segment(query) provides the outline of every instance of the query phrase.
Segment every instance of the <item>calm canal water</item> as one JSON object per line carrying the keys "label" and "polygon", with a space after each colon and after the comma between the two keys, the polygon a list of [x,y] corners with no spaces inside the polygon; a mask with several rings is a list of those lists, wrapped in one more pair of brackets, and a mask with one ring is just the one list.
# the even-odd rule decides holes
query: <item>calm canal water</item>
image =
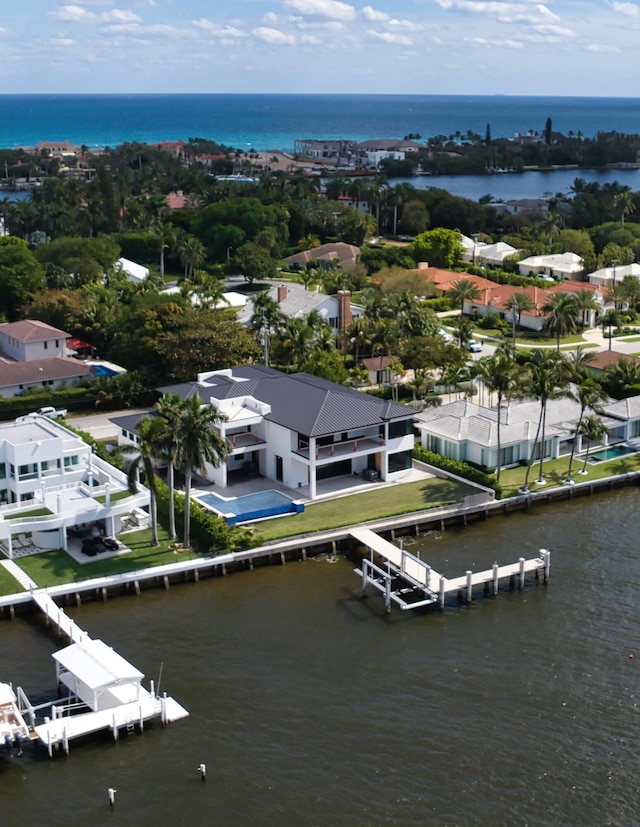
{"label": "calm canal water", "polygon": [[[379,597],[359,600],[359,582],[348,561],[321,558],[234,575],[74,609],[72,614],[93,636],[102,638],[156,679],[163,659],[162,687],[191,710],[188,720],[113,742],[108,737],[73,746],[70,757],[50,761],[43,752],[28,752],[20,759],[0,759],[2,823],[62,825],[237,825],[255,827],[395,825],[599,825],[639,825],[638,735],[640,679],[639,563],[637,521],[639,491],[635,488],[427,536],[411,547],[449,576],[534,554],[542,546],[552,550],[551,583],[464,606],[413,614],[396,611],[386,617]],[[35,617],[0,623],[0,677],[23,686],[34,698],[54,686],[53,663],[48,655],[60,646]],[[108,808],[107,788],[117,788],[115,809]],[[201,784],[196,767],[207,763],[208,780]]]}

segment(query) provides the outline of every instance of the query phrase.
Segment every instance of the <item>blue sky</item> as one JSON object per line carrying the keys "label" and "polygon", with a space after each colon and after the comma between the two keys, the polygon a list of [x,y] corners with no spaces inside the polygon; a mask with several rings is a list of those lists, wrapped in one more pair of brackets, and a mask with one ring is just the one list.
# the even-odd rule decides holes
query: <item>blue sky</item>
{"label": "blue sky", "polygon": [[4,93],[105,92],[274,92],[575,95],[639,96],[640,42],[640,0],[551,0],[543,3],[532,0],[375,0],[370,3],[336,0],[82,0],[69,4],[40,0],[5,0],[0,18],[0,63]]}

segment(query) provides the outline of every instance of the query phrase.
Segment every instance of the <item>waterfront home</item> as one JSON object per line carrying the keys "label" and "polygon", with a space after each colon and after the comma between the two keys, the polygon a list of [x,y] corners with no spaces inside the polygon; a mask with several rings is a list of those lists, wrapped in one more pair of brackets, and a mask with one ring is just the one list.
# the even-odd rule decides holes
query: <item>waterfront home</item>
{"label": "waterfront home", "polygon": [[[463,399],[438,408],[430,408],[415,415],[415,425],[420,435],[420,444],[426,449],[450,458],[474,463],[487,468],[495,468],[498,463],[498,410]],[[508,466],[540,456],[540,445],[535,443],[541,404],[534,400],[521,400],[503,404],[500,411],[500,466]],[[572,399],[550,399],[547,406],[543,459],[553,459],[571,452],[574,436],[573,431],[580,415],[580,404]],[[623,438],[620,434],[624,424],[616,413],[617,408],[604,407],[601,418],[617,440]],[[583,450],[583,437],[578,436],[577,451]]]}
{"label": "waterfront home", "polygon": [[[206,465],[206,478],[220,488],[226,488],[236,480],[246,480],[248,475],[261,475],[297,492],[303,488],[312,500],[321,495],[324,480],[332,480],[332,490],[336,490],[336,479],[345,478],[345,489],[353,482],[353,476],[386,481],[400,478],[412,468],[414,409],[392,401],[386,401],[306,373],[288,375],[267,367],[252,365],[199,374],[195,381],[159,388],[160,392],[177,394],[185,399],[197,394],[203,405],[214,405],[225,419],[217,428],[229,446],[229,456],[217,467]],[[136,445],[136,416],[112,419],[119,428],[119,444]]]}
{"label": "waterfront home", "polygon": [[[46,417],[30,415],[0,426],[0,550],[12,559],[17,536],[28,536],[29,547],[43,550],[68,547],[69,532],[81,532],[98,523],[101,532],[113,536],[121,530],[123,516],[134,510],[149,506],[149,492],[143,488],[136,494],[129,494],[127,477],[124,473],[93,454],[92,448],[79,437],[61,424]],[[29,510],[37,512],[30,517]]]}
{"label": "waterfront home", "polygon": [[122,257],[115,262],[115,269],[125,275],[130,282],[136,283],[140,283],[149,277],[149,268]]}
{"label": "waterfront home", "polygon": [[505,242],[496,242],[498,243],[484,245],[476,249],[475,263],[490,267],[503,267],[505,260],[510,257],[518,254],[521,251]]}
{"label": "waterfront home", "polygon": [[92,375],[91,366],[69,357],[66,344],[69,334],[42,322],[34,320],[23,320],[0,325],[0,396],[7,398],[21,395],[25,390],[46,388],[54,390],[63,386],[73,384]]}
{"label": "waterfront home", "polygon": [[[306,289],[301,285],[290,282],[272,286],[267,292],[270,298],[277,301],[279,310],[285,318],[296,319],[303,319],[314,310],[329,324],[333,333],[337,335],[345,330],[354,318],[358,318],[364,315],[364,307],[352,303],[350,291],[343,290],[334,295],[329,295]],[[245,326],[249,325],[254,314],[255,310],[253,301],[247,301],[237,315],[237,320]]]}
{"label": "waterfront home", "polygon": [[518,264],[520,275],[527,276],[541,276],[545,275],[557,279],[572,279],[581,274],[583,270],[583,261],[580,256],[572,252],[534,256],[530,256],[522,260]]}

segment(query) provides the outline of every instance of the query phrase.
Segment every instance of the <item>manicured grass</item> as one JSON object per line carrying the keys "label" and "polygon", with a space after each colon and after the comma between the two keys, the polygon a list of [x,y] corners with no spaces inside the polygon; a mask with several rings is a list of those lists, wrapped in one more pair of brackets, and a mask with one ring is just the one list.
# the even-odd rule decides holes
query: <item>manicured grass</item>
{"label": "manicured grass", "polygon": [[349,525],[356,525],[363,522],[427,509],[462,501],[465,496],[477,493],[477,489],[447,480],[432,478],[423,481],[384,487],[327,501],[306,505],[304,513],[267,521],[255,525],[256,534],[265,542],[317,531],[334,529]]}
{"label": "manicured grass", "polygon": [[40,507],[32,510],[24,511],[9,514],[4,518],[9,520],[22,519],[26,517],[31,517],[44,516],[49,515],[53,513],[48,508],[44,507]]}
{"label": "manicured grass", "polygon": [[[628,455],[596,464],[587,463],[587,475],[582,475],[578,473],[583,467],[585,453],[575,456],[572,468],[572,477],[576,483],[589,481],[640,470],[640,453]],[[543,474],[547,486],[539,486],[534,483],[539,474],[539,461],[532,466],[529,476],[529,488],[531,492],[562,485],[567,473],[569,464],[569,456],[558,459],[545,461],[543,465]],[[504,497],[515,496],[524,483],[526,467],[518,467],[501,471],[500,480]],[[590,454],[596,453],[592,450]]]}
{"label": "manicured grass", "polygon": [[[131,492],[127,490],[121,491],[112,493],[110,498],[112,503],[119,500],[125,499],[131,496]],[[100,495],[93,498],[98,502],[103,503],[107,502],[106,501],[106,495]]]}
{"label": "manicured grass", "polygon": [[[541,336],[528,336],[518,335],[516,339],[516,345],[537,345],[550,346],[557,345],[557,341],[555,337]],[[576,335],[561,337],[560,341],[560,345],[575,344],[581,345],[586,343],[586,341],[581,334],[574,334]]]}
{"label": "manicured grass", "polygon": [[122,543],[131,549],[131,552],[118,557],[97,560],[82,565],[77,563],[64,550],[55,550],[22,558],[15,562],[41,587],[74,582],[114,574],[148,568],[187,559],[195,559],[202,556],[196,552],[186,550],[176,554],[170,546],[174,544],[168,540],[168,532],[160,525],[158,531],[160,543],[158,548],[151,548],[151,530],[147,529],[123,534],[118,537]]}
{"label": "manicured grass", "polygon": [[0,567],[0,595],[15,594],[20,593],[24,591],[23,587],[19,584],[17,580],[4,569],[4,567]]}
{"label": "manicured grass", "polygon": [[[627,337],[620,337],[619,338],[626,343],[628,342],[632,343],[640,341],[640,336],[631,336]],[[619,337],[615,337],[613,338],[617,338]]]}

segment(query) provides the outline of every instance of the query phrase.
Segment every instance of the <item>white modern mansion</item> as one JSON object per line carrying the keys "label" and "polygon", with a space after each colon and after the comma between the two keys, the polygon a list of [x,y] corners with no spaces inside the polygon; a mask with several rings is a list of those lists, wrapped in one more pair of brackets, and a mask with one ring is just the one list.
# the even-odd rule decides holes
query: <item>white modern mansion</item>
{"label": "white modern mansion", "polygon": [[[302,488],[311,500],[320,496],[323,480],[357,476],[370,480],[395,480],[406,474],[412,466],[414,408],[391,401],[381,400],[370,395],[305,373],[288,375],[267,367],[253,365],[198,374],[196,381],[160,388],[161,392],[177,394],[185,400],[197,394],[203,405],[214,405],[225,418],[218,428],[229,447],[229,456],[219,467],[206,466],[206,478],[221,488],[227,488],[236,475],[259,474],[297,492]],[[136,430],[141,414],[112,419],[119,428],[119,444],[136,445]]]}
{"label": "white modern mansion", "polygon": [[78,436],[58,422],[42,416],[24,416],[13,422],[0,425],[0,546],[3,553],[12,559],[17,535],[29,535],[32,545],[41,550],[60,548],[68,549],[68,531],[83,532],[98,522],[107,535],[113,536],[121,530],[121,518],[136,508],[148,506],[149,492],[140,486],[138,494],[129,494],[126,474],[93,454],[91,447]]}

